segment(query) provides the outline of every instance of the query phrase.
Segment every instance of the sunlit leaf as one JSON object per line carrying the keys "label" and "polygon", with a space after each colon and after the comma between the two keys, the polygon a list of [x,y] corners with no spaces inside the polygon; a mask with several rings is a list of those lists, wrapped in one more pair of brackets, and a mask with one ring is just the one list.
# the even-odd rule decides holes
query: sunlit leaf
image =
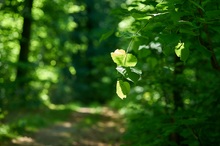
{"label": "sunlit leaf", "polygon": [[136,65],[137,63],[137,58],[133,55],[129,53],[127,53],[122,49],[119,49],[115,50],[115,51],[111,53],[111,57],[113,61],[117,64],[117,66],[132,67]]}
{"label": "sunlit leaf", "polygon": [[178,57],[182,56],[181,55],[181,51],[184,47],[184,43],[179,43],[176,47],[175,52]]}
{"label": "sunlit leaf", "polygon": [[175,52],[178,57],[180,57],[180,61],[181,60],[185,62],[188,58],[189,54],[189,48],[185,46],[184,47],[184,43],[179,43],[176,47]]}
{"label": "sunlit leaf", "polygon": [[130,84],[127,82],[120,80],[118,80],[116,84],[116,92],[118,96],[122,99],[126,98],[128,94],[130,91]]}

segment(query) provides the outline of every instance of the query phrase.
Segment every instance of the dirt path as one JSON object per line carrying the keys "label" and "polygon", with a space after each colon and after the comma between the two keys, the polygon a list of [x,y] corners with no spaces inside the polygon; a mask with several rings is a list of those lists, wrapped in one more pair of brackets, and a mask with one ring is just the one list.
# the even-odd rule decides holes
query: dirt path
{"label": "dirt path", "polygon": [[80,108],[75,112],[73,112],[67,121],[60,123],[51,126],[40,130],[32,136],[21,137],[12,141],[13,145],[22,146],[119,146],[121,143],[121,138],[123,131],[124,133],[123,122],[121,116],[116,112],[106,107],[102,107],[99,112],[94,108]]}

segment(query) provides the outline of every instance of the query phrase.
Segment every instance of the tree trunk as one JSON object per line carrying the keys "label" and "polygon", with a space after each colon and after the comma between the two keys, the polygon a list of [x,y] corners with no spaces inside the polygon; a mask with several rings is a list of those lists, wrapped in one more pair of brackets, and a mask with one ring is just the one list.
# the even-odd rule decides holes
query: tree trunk
{"label": "tree trunk", "polygon": [[183,85],[179,82],[179,79],[178,79],[181,74],[182,76],[183,70],[183,64],[180,60],[179,57],[175,56],[175,61],[174,76],[174,82],[173,93],[174,107],[175,109],[173,110],[177,111],[179,109],[183,109],[184,105],[183,100],[181,95],[181,91],[184,89],[182,89]]}
{"label": "tree trunk", "polygon": [[[181,95],[181,91],[183,90],[183,85],[178,81],[181,79],[178,79],[183,72],[184,67],[182,62],[180,61],[179,56],[178,58],[175,54],[174,63],[175,66],[174,71],[174,76],[173,93],[174,110],[174,113],[179,110],[184,108],[184,104],[183,99]],[[175,132],[170,135],[170,137],[171,141],[175,142],[177,145],[182,146],[187,146],[185,145],[180,143],[183,141],[183,137],[181,136],[180,135],[178,131]],[[171,123],[175,124],[175,118],[172,118],[171,121]]]}
{"label": "tree trunk", "polygon": [[17,72],[16,77],[16,81],[20,87],[24,86],[26,81],[25,82],[28,72],[28,61],[29,47],[31,35],[31,30],[32,18],[31,9],[32,11],[33,0],[25,0],[24,2],[24,6],[22,14],[23,16],[23,24],[21,37],[20,42],[20,49],[18,61]]}

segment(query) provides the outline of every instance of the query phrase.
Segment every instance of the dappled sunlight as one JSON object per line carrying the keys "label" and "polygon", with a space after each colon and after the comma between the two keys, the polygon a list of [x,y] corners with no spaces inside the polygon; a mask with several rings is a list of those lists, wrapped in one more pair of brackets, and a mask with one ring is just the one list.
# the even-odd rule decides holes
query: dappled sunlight
{"label": "dappled sunlight", "polygon": [[76,111],[80,113],[95,113],[95,108],[82,107],[76,110]]}
{"label": "dappled sunlight", "polygon": [[121,144],[121,140],[124,129],[124,121],[119,113],[107,107],[99,107],[95,108],[85,107],[80,107],[73,111],[70,115],[67,121],[58,123],[47,128],[41,129],[35,133],[30,135],[17,138],[12,140],[12,144],[23,146],[44,146],[48,145],[55,146],[67,145],[69,146],[73,145],[74,146],[107,146],[111,145],[118,146]]}
{"label": "dappled sunlight", "polygon": [[15,139],[12,140],[12,143],[17,144],[24,144],[25,142],[25,145],[30,144],[36,143],[35,142],[32,138],[25,136],[23,137],[22,137]]}

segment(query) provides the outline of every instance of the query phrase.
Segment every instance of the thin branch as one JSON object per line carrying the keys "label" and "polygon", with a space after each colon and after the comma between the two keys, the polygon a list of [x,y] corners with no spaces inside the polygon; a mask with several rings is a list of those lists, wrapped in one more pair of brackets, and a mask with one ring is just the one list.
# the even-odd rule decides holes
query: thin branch
{"label": "thin branch", "polygon": [[[206,44],[200,36],[200,40],[199,38],[201,44],[205,47],[212,53],[211,58],[210,57],[212,67],[217,70],[220,71],[220,66],[218,61],[217,60],[212,44],[213,44],[209,33],[208,26],[206,23],[203,25],[203,29],[206,35],[207,39],[207,43]],[[201,17],[203,18],[204,16],[203,12],[199,7],[198,11]],[[200,0],[200,5],[202,4],[202,0]]]}
{"label": "thin branch", "polygon": [[134,35],[129,43],[129,44],[126,50],[126,53],[128,53],[129,49],[130,51],[131,46],[134,41],[135,36],[138,35],[139,32],[149,24],[149,22],[146,23],[146,24],[135,33],[134,34]]}

